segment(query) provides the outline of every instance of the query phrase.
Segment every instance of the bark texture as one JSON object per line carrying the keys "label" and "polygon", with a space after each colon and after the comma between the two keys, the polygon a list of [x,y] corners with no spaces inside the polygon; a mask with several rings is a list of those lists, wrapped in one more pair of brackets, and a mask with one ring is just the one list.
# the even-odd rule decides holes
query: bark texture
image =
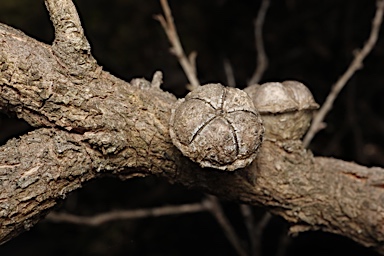
{"label": "bark texture", "polygon": [[14,113],[37,129],[0,147],[0,243],[4,243],[31,227],[71,191],[80,187],[85,181],[106,175],[116,175],[123,179],[139,176],[155,175],[163,177],[172,183],[179,183],[195,189],[200,189],[227,199],[249,204],[266,206],[273,213],[283,217],[292,225],[291,232],[295,233],[308,230],[321,230],[346,236],[365,246],[372,247],[384,255],[384,170],[380,168],[369,168],[331,158],[313,157],[312,153],[304,148],[299,140],[285,141],[263,141],[258,156],[251,166],[234,172],[227,172],[206,168],[202,169],[185,157],[173,146],[169,134],[169,121],[172,105],[177,100],[174,96],[160,89],[157,83],[139,82],[127,83],[102,70],[91,55],[88,43],[85,38],[72,1],[46,1],[56,30],[56,38],[52,46],[41,43],[8,26],[0,24],[0,110]]}

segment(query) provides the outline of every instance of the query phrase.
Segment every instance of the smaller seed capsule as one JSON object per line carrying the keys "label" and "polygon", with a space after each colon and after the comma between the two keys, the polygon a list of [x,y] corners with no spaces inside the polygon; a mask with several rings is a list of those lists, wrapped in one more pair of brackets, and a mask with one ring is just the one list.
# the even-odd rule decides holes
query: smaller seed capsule
{"label": "smaller seed capsule", "polygon": [[263,121],[265,128],[265,138],[268,139],[275,140],[300,139],[306,132],[311,122],[313,111],[319,107],[308,88],[302,83],[295,81],[287,81],[283,82],[270,82],[259,85],[253,85],[245,89],[245,90],[253,100],[254,105],[259,112]]}

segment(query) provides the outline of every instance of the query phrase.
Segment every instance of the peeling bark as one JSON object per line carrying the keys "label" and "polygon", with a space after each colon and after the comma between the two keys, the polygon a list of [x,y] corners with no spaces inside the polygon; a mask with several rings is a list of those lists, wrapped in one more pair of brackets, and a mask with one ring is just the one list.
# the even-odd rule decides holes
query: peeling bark
{"label": "peeling bark", "polygon": [[[10,141],[0,149],[0,243],[4,243],[31,227],[71,191],[80,188],[84,182],[106,175],[113,175],[126,179],[137,176],[155,175],[163,177],[172,183],[179,183],[194,189],[200,189],[227,199],[247,204],[264,206],[273,213],[281,216],[292,225],[291,232],[295,233],[310,230],[321,230],[346,236],[365,246],[374,248],[384,255],[384,170],[380,168],[369,168],[331,158],[313,157],[311,152],[303,148],[301,141],[264,141],[257,158],[250,167],[230,173],[207,168],[203,169],[181,155],[171,142],[168,125],[172,104],[177,100],[174,96],[159,89],[158,85],[141,86],[137,83],[129,84],[102,70],[92,57],[73,6],[70,1],[47,1],[56,30],[56,39],[52,46],[41,43],[8,26],[0,24],[0,110],[14,113],[35,127],[34,131]],[[59,8],[65,10],[67,25],[60,24]],[[55,2],[65,2],[64,6],[55,6]]]}

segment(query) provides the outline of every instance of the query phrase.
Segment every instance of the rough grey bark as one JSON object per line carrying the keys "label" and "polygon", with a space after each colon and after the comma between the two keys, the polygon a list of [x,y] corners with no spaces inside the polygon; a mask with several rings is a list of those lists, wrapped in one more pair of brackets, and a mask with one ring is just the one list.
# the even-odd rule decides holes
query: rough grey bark
{"label": "rough grey bark", "polygon": [[102,70],[92,57],[72,2],[46,0],[56,31],[56,39],[52,46],[41,43],[6,25],[0,25],[0,110],[14,113],[36,128],[33,132],[11,140],[0,148],[0,243],[4,243],[31,227],[71,191],[78,188],[86,181],[106,175],[115,175],[123,179],[139,176],[155,175],[163,177],[172,183],[178,183],[242,203],[264,206],[272,212],[285,218],[291,225],[291,233],[309,230],[321,230],[346,236],[366,246],[373,247],[384,255],[384,170],[380,168],[369,168],[331,158],[313,157],[312,153],[302,147],[301,141],[263,141],[258,156],[251,166],[235,172],[224,172],[207,168],[203,169],[183,156],[172,144],[168,130],[171,107],[177,98],[155,86],[141,86],[127,83]]}

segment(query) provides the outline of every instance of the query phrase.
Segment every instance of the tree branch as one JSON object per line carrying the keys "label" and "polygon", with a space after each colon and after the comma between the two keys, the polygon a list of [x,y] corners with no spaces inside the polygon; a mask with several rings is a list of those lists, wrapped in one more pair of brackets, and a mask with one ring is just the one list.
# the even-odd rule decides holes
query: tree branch
{"label": "tree branch", "polygon": [[81,142],[81,135],[71,134],[53,129],[41,129],[30,133],[21,139],[14,139],[9,141],[6,146],[0,147],[0,179],[2,188],[0,192],[0,243],[3,243],[17,235],[22,231],[30,228],[50,210],[60,198],[65,198],[66,194],[75,189],[81,187],[82,183],[94,177],[95,175],[92,158],[87,152],[86,143]]}
{"label": "tree branch", "polygon": [[215,218],[222,228],[225,234],[232,245],[239,255],[247,255],[241,243],[228,219],[226,217],[217,198],[212,196],[209,196],[199,203],[186,204],[174,206],[165,206],[146,209],[124,210],[111,211],[104,213],[97,214],[93,216],[82,216],[65,213],[52,212],[46,216],[46,220],[59,223],[68,223],[80,225],[97,226],[107,222],[131,219],[135,219],[151,217],[158,217],[168,215],[202,212],[210,212]]}
{"label": "tree branch", "polygon": [[242,245],[240,240],[235,231],[233,227],[230,223],[223,210],[217,198],[212,196],[209,196],[207,202],[206,200],[206,204],[208,204],[208,208],[211,213],[219,224],[227,238],[235,249],[238,255],[242,256],[246,256],[247,252],[246,251]]}
{"label": "tree branch", "polygon": [[363,62],[367,55],[371,52],[377,41],[382,21],[384,10],[384,0],[376,0],[376,12],[372,22],[372,26],[371,31],[369,37],[367,41],[364,45],[361,51],[357,51],[353,60],[350,64],[348,68],[342,76],[341,76],[333,87],[322,106],[315,116],[309,129],[303,141],[305,147],[307,147],[317,132],[323,127],[322,123],[325,117],[332,108],[334,102],[340,92],[353,75],[363,66]]}
{"label": "tree branch", "polygon": [[91,48],[85,36],[76,8],[71,0],[45,0],[45,3],[50,15],[50,17],[55,29],[55,39],[53,43],[52,48],[55,54],[71,73],[71,75],[77,76],[79,80],[85,73],[94,71],[97,67],[95,59],[91,56]]}
{"label": "tree branch", "polygon": [[248,83],[248,85],[250,85],[257,84],[260,80],[262,76],[267,68],[268,64],[268,60],[267,56],[265,52],[264,45],[262,29],[264,24],[265,16],[270,4],[270,0],[263,0],[259,9],[257,17],[254,22],[255,44],[257,55],[257,65],[253,75]]}
{"label": "tree branch", "polygon": [[160,0],[161,5],[163,9],[165,16],[160,15],[156,15],[155,18],[159,21],[167,35],[169,41],[172,47],[171,52],[176,56],[186,75],[190,83],[190,91],[200,85],[197,75],[195,63],[196,53],[192,52],[188,59],[185,54],[178,35],[171,11],[167,0]]}
{"label": "tree branch", "polygon": [[[384,170],[380,168],[369,168],[330,158],[314,158],[310,151],[306,150],[300,141],[264,141],[257,159],[247,168],[233,172],[224,172],[207,168],[203,169],[183,156],[173,145],[169,136],[168,126],[172,104],[177,100],[174,96],[161,90],[156,86],[143,87],[132,85],[116,78],[99,67],[79,78],[59,60],[51,46],[40,43],[5,25],[0,25],[0,108],[13,112],[35,127],[44,127],[12,140],[0,148],[0,241],[3,243],[29,228],[50,211],[54,205],[71,191],[78,188],[86,181],[106,175],[113,175],[126,179],[137,176],[153,175],[163,177],[172,183],[180,183],[187,187],[201,190],[231,200],[252,205],[263,205],[272,213],[284,217],[291,225],[290,232],[295,233],[310,230],[321,230],[345,236],[384,254],[384,205]],[[246,177],[257,177],[253,181]]]}
{"label": "tree branch", "polygon": [[134,219],[152,217],[156,217],[168,215],[203,212],[208,210],[206,206],[204,201],[201,203],[186,204],[175,206],[168,206],[146,209],[125,210],[113,211],[108,212],[99,214],[92,216],[80,216],[66,213],[62,213],[52,212],[48,214],[46,220],[53,222],[61,223],[60,222],[92,226],[96,226],[112,221]]}

